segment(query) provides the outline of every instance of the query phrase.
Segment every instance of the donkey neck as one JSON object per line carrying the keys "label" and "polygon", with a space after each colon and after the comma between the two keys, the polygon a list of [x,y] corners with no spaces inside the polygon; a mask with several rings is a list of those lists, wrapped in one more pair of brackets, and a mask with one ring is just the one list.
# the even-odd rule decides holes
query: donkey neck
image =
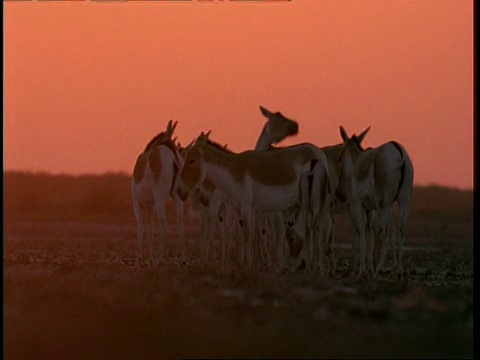
{"label": "donkey neck", "polygon": [[271,140],[267,133],[266,129],[267,125],[265,125],[257,141],[255,148],[255,150],[260,151],[267,151],[271,149]]}
{"label": "donkey neck", "polygon": [[151,139],[144,149],[144,152],[147,152],[166,141],[168,138],[163,131]]}
{"label": "donkey neck", "polygon": [[217,186],[219,186],[218,181],[221,179],[215,179],[220,175],[223,181],[229,181],[242,182],[243,178],[242,173],[236,170],[238,155],[225,149],[219,147],[219,145],[207,143],[203,149],[203,157],[204,161],[207,166],[207,178]]}
{"label": "donkey neck", "polygon": [[233,158],[236,154],[224,149],[220,149],[217,145],[207,143],[203,148],[204,159],[207,163],[223,167],[227,167],[231,162]]}
{"label": "donkey neck", "polygon": [[215,187],[219,188],[226,193],[229,197],[233,199],[237,198],[239,193],[243,187],[244,183],[244,174],[240,171],[235,171],[234,166],[238,155],[225,150],[223,150],[213,145],[207,143],[203,149],[203,159],[205,170],[205,180],[211,183]]}

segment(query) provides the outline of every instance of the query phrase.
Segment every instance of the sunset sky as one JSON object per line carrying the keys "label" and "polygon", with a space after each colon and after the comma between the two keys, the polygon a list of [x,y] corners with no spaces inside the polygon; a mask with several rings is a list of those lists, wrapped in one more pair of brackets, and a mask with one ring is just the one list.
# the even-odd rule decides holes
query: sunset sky
{"label": "sunset sky", "polygon": [[265,121],[259,110],[259,104],[299,122],[300,133],[283,144],[311,142],[321,147],[341,142],[338,126],[343,125],[350,134],[373,126],[363,144],[373,147],[390,140],[397,140],[405,146],[415,165],[415,185],[435,184],[469,189],[473,188],[474,121],[473,116],[473,0],[372,0],[208,1],[189,1],[71,2],[5,2],[4,158],[6,170],[19,170],[77,174],[115,172],[131,173],[135,159],[150,139],[164,129],[169,119],[179,120],[176,135],[184,146],[203,130],[212,130],[211,138],[237,151],[253,148]]}

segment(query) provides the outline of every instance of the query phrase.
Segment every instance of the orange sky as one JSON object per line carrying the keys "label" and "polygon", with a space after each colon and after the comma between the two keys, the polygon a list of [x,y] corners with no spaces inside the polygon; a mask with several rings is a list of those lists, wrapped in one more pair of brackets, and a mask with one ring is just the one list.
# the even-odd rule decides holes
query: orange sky
{"label": "orange sky", "polygon": [[203,130],[212,130],[211,138],[237,151],[253,148],[264,121],[258,109],[260,104],[274,111],[279,111],[299,122],[300,134],[284,144],[308,141],[323,146],[340,142],[338,126],[342,125],[350,132],[359,132],[371,124],[372,128],[364,143],[368,147],[393,139],[401,142],[409,151],[415,166],[415,185],[435,184],[473,189],[473,2],[465,0],[294,0],[290,2],[193,1],[180,3],[168,2],[5,2],[5,170],[23,170],[78,174],[117,171],[131,172],[136,157],[150,139],[164,128],[170,118],[180,121],[176,133],[184,146]]}

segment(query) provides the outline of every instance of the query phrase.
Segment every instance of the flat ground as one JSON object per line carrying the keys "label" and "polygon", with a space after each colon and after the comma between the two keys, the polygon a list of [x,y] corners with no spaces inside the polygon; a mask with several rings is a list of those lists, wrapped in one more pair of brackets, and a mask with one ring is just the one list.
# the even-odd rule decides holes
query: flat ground
{"label": "flat ground", "polygon": [[4,230],[5,296],[5,359],[166,359],[220,357],[225,358],[251,357],[260,358],[392,358],[473,358],[473,213],[449,209],[440,211],[417,206],[411,215],[407,230],[405,257],[406,275],[401,281],[384,274],[376,279],[356,279],[345,274],[350,260],[350,233],[347,218],[337,219],[338,278],[325,280],[299,272],[280,275],[268,272],[247,273],[237,268],[225,270],[198,263],[198,223],[188,222],[188,265],[180,264],[177,257],[180,249],[174,227],[170,225],[166,262],[158,267],[135,269],[136,229],[133,216],[117,221],[100,216],[96,219],[56,219],[21,215],[14,208],[6,219]]}

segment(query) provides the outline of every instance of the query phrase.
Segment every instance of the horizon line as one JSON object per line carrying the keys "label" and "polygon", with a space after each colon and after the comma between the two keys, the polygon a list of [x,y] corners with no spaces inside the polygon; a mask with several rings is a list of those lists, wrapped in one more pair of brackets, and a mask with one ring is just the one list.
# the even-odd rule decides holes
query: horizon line
{"label": "horizon line", "polygon": [[[18,174],[34,176],[66,177],[89,177],[116,176],[121,176],[130,177],[133,175],[123,170],[113,171],[115,170],[110,170],[100,173],[96,173],[92,172],[88,173],[78,173],[58,172],[54,172],[42,170],[9,170],[3,169],[3,175],[4,179],[7,174]],[[463,191],[474,191],[474,186],[470,187],[464,187],[448,185],[444,185],[437,183],[432,183],[422,184],[414,183],[413,186],[416,187],[435,187],[440,188],[453,189]]]}

